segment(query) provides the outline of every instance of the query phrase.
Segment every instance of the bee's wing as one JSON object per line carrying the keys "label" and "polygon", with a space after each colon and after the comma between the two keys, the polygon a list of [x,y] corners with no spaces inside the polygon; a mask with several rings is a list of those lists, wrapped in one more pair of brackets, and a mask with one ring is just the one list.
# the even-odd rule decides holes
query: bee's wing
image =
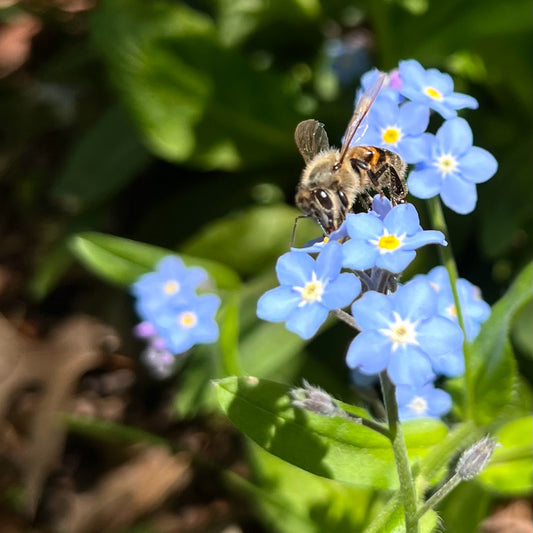
{"label": "bee's wing", "polygon": [[298,124],[295,131],[295,142],[306,164],[320,152],[329,148],[329,143],[327,134],[323,124],[313,119],[309,119]]}
{"label": "bee's wing", "polygon": [[[343,143],[340,152],[339,160],[337,162],[337,166],[342,162],[355,136],[355,135],[369,111],[371,106],[376,98],[387,76],[386,74],[382,73],[371,87],[363,94],[359,100],[346,130]],[[362,135],[365,130],[360,130]]]}

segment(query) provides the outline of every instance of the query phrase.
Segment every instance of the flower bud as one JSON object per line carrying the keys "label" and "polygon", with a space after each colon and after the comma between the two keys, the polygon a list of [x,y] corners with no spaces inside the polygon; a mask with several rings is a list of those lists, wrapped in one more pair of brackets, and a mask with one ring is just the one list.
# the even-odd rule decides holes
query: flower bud
{"label": "flower bud", "polygon": [[457,464],[456,473],[461,480],[466,481],[473,479],[483,471],[491,458],[495,448],[499,445],[495,439],[489,436],[485,436],[485,437],[473,445],[462,454]]}

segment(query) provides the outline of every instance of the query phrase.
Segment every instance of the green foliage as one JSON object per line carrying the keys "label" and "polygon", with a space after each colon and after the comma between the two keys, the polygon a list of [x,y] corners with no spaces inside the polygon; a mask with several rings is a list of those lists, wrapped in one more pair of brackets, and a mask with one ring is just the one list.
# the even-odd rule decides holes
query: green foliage
{"label": "green foliage", "polygon": [[[218,399],[230,420],[250,438],[271,453],[314,474],[363,487],[390,489],[397,487],[397,481],[390,442],[382,434],[345,418],[321,416],[313,413],[304,413],[291,407],[289,396],[289,387],[273,382],[249,378],[226,378],[217,382]],[[405,430],[408,449],[412,458],[424,456],[430,447],[440,441],[446,434],[446,426],[437,420],[426,420],[409,423]]]}

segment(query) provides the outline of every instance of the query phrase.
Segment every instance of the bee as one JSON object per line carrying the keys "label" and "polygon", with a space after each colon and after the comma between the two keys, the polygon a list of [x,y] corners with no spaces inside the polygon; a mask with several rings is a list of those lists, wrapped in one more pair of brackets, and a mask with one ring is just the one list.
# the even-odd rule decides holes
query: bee
{"label": "bee", "polygon": [[295,131],[295,142],[306,164],[301,176],[294,201],[305,216],[313,218],[327,235],[338,228],[352,209],[357,198],[370,207],[371,199],[368,190],[373,190],[383,194],[383,189],[388,188],[393,205],[401,202],[408,192],[405,180],[406,164],[398,154],[389,150],[372,146],[353,146],[364,133],[365,128],[361,126],[380,90],[387,75],[381,74],[379,78],[360,98],[346,131],[340,150],[330,147],[327,134],[323,124],[313,119],[300,122]]}

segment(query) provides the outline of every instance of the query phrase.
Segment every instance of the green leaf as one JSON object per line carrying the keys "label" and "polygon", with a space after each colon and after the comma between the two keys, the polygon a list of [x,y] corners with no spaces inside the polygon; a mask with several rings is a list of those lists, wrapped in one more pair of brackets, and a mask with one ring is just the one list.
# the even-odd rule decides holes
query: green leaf
{"label": "green leaf", "polygon": [[473,414],[478,424],[483,425],[489,424],[501,414],[510,403],[516,376],[516,364],[508,337],[511,321],[516,312],[533,297],[533,264],[529,264],[518,276],[507,292],[493,307],[490,318],[484,323],[478,336],[472,345],[471,374],[471,397],[473,401]]}
{"label": "green leaf", "polygon": [[111,76],[133,118],[142,131],[151,150],[160,157],[177,162],[187,161],[201,168],[235,169],[244,165],[262,165],[283,154],[293,153],[293,129],[299,118],[295,110],[296,90],[282,77],[269,70],[261,70],[253,66],[242,52],[221,46],[212,18],[180,2],[165,1],[149,2],[142,0],[106,0],[100,3],[93,20],[93,38],[108,67]]}
{"label": "green leaf", "polygon": [[[358,486],[388,489],[396,488],[398,484],[390,442],[381,434],[347,419],[335,417],[325,417],[292,408],[288,394],[291,387],[251,377],[245,378],[230,377],[215,382],[219,401],[230,420],[245,434],[266,450],[292,464],[317,475],[336,480],[348,482]],[[409,442],[415,446],[408,448],[412,457],[423,456],[431,446],[443,438],[445,425],[436,423],[435,430],[424,439],[414,432],[409,433]]]}
{"label": "green leaf", "polygon": [[50,193],[64,202],[70,210],[80,210],[104,201],[121,189],[148,164],[150,157],[141,143],[132,123],[120,108],[115,107],[105,112],[85,134],[69,153],[62,170]]}
{"label": "green leaf", "polygon": [[[231,267],[241,274],[246,275],[256,274],[268,266],[273,265],[278,257],[289,250],[291,234],[295,219],[300,214],[297,210],[286,205],[280,205],[253,207],[237,215],[218,220],[206,227],[192,238],[182,248],[186,254],[213,259]],[[318,228],[315,224],[306,225],[298,224],[298,242],[304,242],[320,235]]]}
{"label": "green leaf", "polygon": [[238,276],[229,268],[214,261],[198,258],[176,253],[159,247],[138,242],[131,240],[93,232],[86,232],[74,236],[70,242],[70,248],[79,260],[90,270],[108,281],[127,287],[142,275],[153,270],[158,261],[169,254],[177,255],[189,266],[199,266],[205,269],[215,282],[219,289],[236,289],[240,284]]}
{"label": "green leaf", "polygon": [[508,423],[500,428],[494,435],[501,446],[497,447],[488,466],[480,475],[478,479],[485,487],[491,490],[508,495],[530,494],[533,488],[532,482],[533,472],[533,418],[529,416]]}

